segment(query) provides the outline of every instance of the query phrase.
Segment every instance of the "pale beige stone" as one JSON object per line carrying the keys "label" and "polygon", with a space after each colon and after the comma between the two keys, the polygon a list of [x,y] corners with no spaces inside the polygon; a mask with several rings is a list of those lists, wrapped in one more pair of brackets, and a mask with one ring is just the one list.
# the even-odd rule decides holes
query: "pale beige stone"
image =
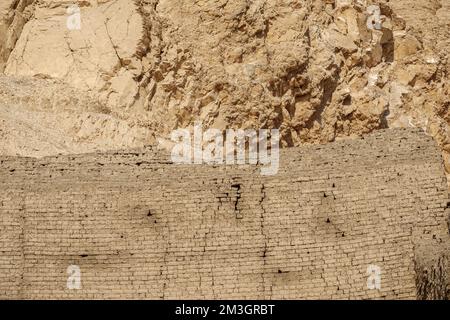
{"label": "pale beige stone", "polygon": [[[101,115],[130,129],[126,137],[121,134],[101,146],[97,145],[101,150],[143,143],[156,137],[167,139],[173,129],[192,126],[195,121],[202,121],[205,127],[228,128],[280,128],[283,148],[308,143],[323,143],[349,136],[359,136],[386,127],[402,126],[406,123],[426,129],[443,149],[450,131],[450,121],[440,109],[448,107],[448,91],[450,68],[449,50],[448,1],[399,0],[377,2],[381,10],[382,30],[367,29],[368,6],[374,2],[353,0],[299,1],[208,1],[148,0],[144,1],[112,0],[93,1],[5,0],[0,3],[0,66],[14,83],[17,76],[40,79],[28,103],[11,105],[9,80],[2,81],[5,89],[0,88],[0,103],[3,107],[2,120],[9,124],[3,128],[4,145],[2,153],[27,155],[50,154],[55,152],[92,151],[84,144],[53,148],[54,134],[33,134],[39,125],[23,126],[19,118],[34,112],[33,102],[38,100],[43,81],[59,80],[78,90],[100,105]],[[42,122],[68,140],[77,140],[65,124],[89,118],[87,113],[65,110],[65,121],[57,120],[62,107],[52,95],[44,94],[47,104],[61,106],[55,109],[40,102]],[[67,6],[75,3],[80,7],[81,30],[67,29]],[[94,121],[92,127],[101,126],[94,131],[104,132],[103,121]],[[39,139],[21,139],[22,136],[39,136]],[[109,137],[114,134],[106,124]],[[439,129],[427,130],[433,124]],[[22,142],[15,147],[15,138]]]}

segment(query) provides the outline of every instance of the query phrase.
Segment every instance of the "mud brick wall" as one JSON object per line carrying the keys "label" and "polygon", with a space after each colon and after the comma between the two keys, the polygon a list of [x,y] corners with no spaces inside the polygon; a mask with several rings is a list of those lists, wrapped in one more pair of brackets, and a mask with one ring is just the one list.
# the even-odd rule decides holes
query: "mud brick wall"
{"label": "mud brick wall", "polygon": [[[448,192],[440,154],[433,140],[418,130],[400,130],[378,131],[362,139],[341,141],[325,145],[281,150],[279,174],[272,176],[261,176],[256,166],[174,165],[165,154],[149,148],[143,150],[42,158],[0,158],[0,298],[32,299],[61,298],[75,299],[92,298],[203,299],[221,298],[288,299],[298,298],[341,299],[380,298],[407,299],[434,297],[445,294],[447,284],[446,273],[436,275],[439,268],[446,268],[449,238],[448,227]],[[366,269],[370,264],[381,267],[381,290],[368,290]],[[66,287],[68,265],[79,265],[81,272],[81,290],[71,290]]]}

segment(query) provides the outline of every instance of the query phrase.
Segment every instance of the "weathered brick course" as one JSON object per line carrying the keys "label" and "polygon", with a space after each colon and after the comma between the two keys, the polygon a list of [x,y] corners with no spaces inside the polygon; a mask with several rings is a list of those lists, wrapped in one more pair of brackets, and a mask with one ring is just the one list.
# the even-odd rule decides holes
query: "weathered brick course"
{"label": "weathered brick course", "polygon": [[[272,176],[261,176],[256,166],[172,165],[167,155],[150,148],[144,150],[52,157],[39,159],[11,157],[0,159],[0,297],[24,299],[49,298],[105,298],[188,299],[219,298],[288,299],[445,298],[448,245],[448,192],[440,153],[432,139],[418,130],[400,130],[378,131],[362,139],[341,141],[326,145],[281,150],[279,174]],[[372,264],[381,266],[381,290],[367,289],[367,267]],[[68,265],[78,265],[81,269],[81,290],[66,289]]]}

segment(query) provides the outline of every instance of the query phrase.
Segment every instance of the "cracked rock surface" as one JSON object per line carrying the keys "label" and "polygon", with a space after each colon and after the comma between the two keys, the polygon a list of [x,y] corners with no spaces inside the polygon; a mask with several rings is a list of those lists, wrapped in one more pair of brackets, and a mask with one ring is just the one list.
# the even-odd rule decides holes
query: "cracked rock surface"
{"label": "cracked rock surface", "polygon": [[[157,137],[167,138],[173,129],[192,126],[199,119],[206,128],[281,128],[282,147],[295,146],[307,143],[325,143],[349,136],[359,136],[379,129],[393,127],[420,127],[435,138],[442,150],[447,170],[450,174],[450,63],[448,54],[450,46],[450,0],[396,0],[392,1],[320,0],[249,1],[243,0],[188,1],[170,0],[99,0],[95,1],[3,0],[0,6],[0,69],[4,74],[0,79],[0,119],[1,153],[35,156],[134,147],[154,143]],[[68,21],[72,14],[67,9],[75,3],[79,10],[80,28],[69,28]],[[380,27],[367,24],[374,15],[367,10],[373,3],[379,7]]]}

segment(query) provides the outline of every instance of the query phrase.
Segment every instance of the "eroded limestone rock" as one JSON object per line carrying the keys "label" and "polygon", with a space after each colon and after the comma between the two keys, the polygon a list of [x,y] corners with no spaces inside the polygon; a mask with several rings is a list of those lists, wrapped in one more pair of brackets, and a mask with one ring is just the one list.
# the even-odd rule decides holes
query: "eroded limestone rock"
{"label": "eroded limestone rock", "polygon": [[[8,76],[36,76],[59,79],[82,91],[94,96],[107,112],[114,117],[154,133],[158,137],[165,138],[176,128],[192,126],[199,119],[205,127],[226,128],[281,128],[282,146],[328,142],[348,136],[358,136],[381,128],[401,126],[419,126],[434,136],[448,159],[449,123],[446,111],[449,105],[448,90],[450,63],[448,58],[449,36],[448,1],[398,0],[392,2],[355,0],[337,1],[251,1],[238,0],[200,1],[154,0],[128,1],[124,0],[78,1],[3,1],[0,18],[0,47]],[[79,31],[67,28],[67,7],[78,4],[81,22]]]}

